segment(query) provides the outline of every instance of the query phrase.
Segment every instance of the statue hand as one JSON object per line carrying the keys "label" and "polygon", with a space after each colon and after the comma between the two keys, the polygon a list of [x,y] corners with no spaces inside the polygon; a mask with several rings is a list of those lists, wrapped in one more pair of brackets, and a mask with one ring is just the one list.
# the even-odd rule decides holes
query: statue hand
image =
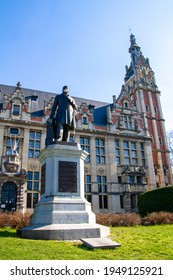
{"label": "statue hand", "polygon": [[50,126],[52,125],[53,121],[53,119],[49,118],[46,122],[47,125]]}

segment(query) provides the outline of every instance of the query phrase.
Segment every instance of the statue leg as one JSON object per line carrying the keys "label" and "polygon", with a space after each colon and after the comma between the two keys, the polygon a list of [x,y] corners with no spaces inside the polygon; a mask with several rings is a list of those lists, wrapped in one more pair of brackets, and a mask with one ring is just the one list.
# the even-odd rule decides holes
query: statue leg
{"label": "statue leg", "polygon": [[70,127],[69,126],[65,124],[64,126],[63,133],[63,137],[62,141],[64,141],[69,142],[70,134]]}
{"label": "statue leg", "polygon": [[57,125],[56,138],[57,141],[63,141],[63,124],[62,123],[58,123]]}

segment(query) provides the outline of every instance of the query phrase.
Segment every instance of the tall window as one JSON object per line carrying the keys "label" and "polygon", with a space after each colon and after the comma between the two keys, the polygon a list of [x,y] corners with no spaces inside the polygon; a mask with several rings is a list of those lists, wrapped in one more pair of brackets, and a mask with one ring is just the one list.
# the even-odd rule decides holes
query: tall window
{"label": "tall window", "polygon": [[38,156],[40,152],[41,136],[41,132],[35,131],[30,131],[29,145],[29,149],[28,156],[30,158],[34,158]]}
{"label": "tall window", "polygon": [[106,176],[99,176],[98,174],[97,179],[98,186],[99,198],[99,208],[102,209],[107,209],[108,207],[108,202],[107,189]]}
{"label": "tall window", "polygon": [[132,129],[132,117],[130,116],[125,116],[123,117],[124,123],[124,128],[128,129]]}
{"label": "tall window", "polygon": [[39,197],[39,172],[36,172],[28,171],[27,182],[27,192],[28,190],[27,197],[27,208],[33,208],[38,201]]}
{"label": "tall window", "polygon": [[138,163],[137,156],[136,143],[135,142],[131,142],[131,157],[132,165],[137,165]]}
{"label": "tall window", "polygon": [[91,193],[91,175],[85,175],[85,193]]}
{"label": "tall window", "polygon": [[121,164],[120,157],[120,152],[119,141],[117,140],[115,140],[115,146],[116,160],[117,165],[120,165]]}
{"label": "tall window", "polygon": [[137,166],[138,164],[138,159],[137,152],[136,143],[134,142],[123,141],[124,155],[124,164],[127,165],[131,164],[132,165]]}
{"label": "tall window", "polygon": [[20,140],[15,138],[17,137],[8,137],[6,143],[6,155],[10,155],[18,153],[19,141]]}
{"label": "tall window", "polygon": [[141,158],[142,162],[142,166],[146,166],[145,154],[144,149],[144,143],[141,142],[140,145]]}
{"label": "tall window", "polygon": [[130,163],[130,155],[129,142],[125,141],[123,142],[124,152],[124,163],[125,165],[129,165]]}
{"label": "tall window", "polygon": [[137,208],[138,203],[138,199],[139,195],[137,194],[131,194],[131,208],[134,209],[132,208]]}
{"label": "tall window", "polygon": [[[90,155],[90,139],[87,137],[80,137],[80,143],[82,150],[84,150],[88,152]],[[86,163],[89,163],[90,161],[90,156],[89,154],[85,160]]]}
{"label": "tall window", "polygon": [[105,158],[105,143],[104,139],[97,139],[95,140],[96,152],[96,163],[99,164],[99,163],[104,164],[106,163]]}
{"label": "tall window", "polygon": [[38,193],[27,193],[27,208],[34,208],[34,206],[38,203],[39,195]]}
{"label": "tall window", "polygon": [[28,171],[27,182],[27,190],[32,191],[30,190],[35,191],[39,191],[39,172],[36,172]]}
{"label": "tall window", "polygon": [[92,203],[91,188],[91,175],[85,175],[85,198],[86,198],[88,202]]}
{"label": "tall window", "polygon": [[98,175],[97,178],[98,188],[98,192],[101,193],[107,193],[107,189],[106,176],[102,176]]}

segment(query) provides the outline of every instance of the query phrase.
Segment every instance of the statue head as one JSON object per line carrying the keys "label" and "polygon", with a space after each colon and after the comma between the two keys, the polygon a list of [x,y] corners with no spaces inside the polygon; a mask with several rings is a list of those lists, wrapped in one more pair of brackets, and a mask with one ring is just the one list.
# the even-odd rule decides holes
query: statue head
{"label": "statue head", "polygon": [[63,93],[68,94],[69,92],[69,87],[65,85],[64,87],[63,85],[63,90],[62,88]]}

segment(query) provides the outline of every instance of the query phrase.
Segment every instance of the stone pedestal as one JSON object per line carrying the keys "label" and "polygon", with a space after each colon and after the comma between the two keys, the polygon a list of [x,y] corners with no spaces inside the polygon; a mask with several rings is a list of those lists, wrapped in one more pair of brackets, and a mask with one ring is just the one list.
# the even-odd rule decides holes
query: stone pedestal
{"label": "stone pedestal", "polygon": [[79,144],[63,142],[58,142],[57,144],[48,146],[42,151],[38,157],[41,163],[41,187],[42,195],[40,200],[36,206],[32,217],[30,226],[23,228],[18,231],[18,235],[22,237],[36,239],[74,240],[77,240],[83,238],[92,238],[105,237],[110,234],[109,228],[96,224],[95,215],[91,210],[91,205],[84,197],[84,161],[87,155],[87,152],[82,150]]}

